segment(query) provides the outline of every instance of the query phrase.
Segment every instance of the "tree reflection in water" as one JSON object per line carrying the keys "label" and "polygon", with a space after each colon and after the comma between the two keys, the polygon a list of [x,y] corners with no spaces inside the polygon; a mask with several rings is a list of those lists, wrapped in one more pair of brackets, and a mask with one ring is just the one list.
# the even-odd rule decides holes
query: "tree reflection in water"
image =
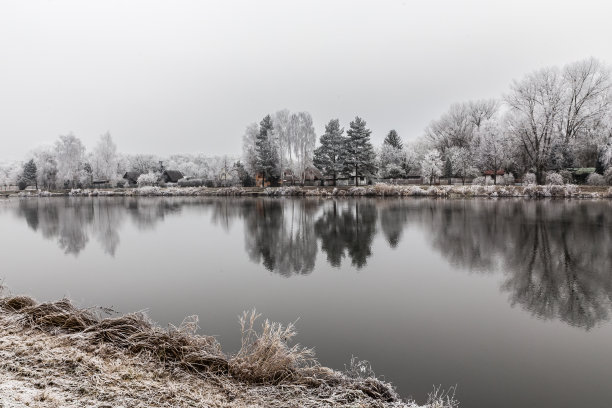
{"label": "tree reflection in water", "polygon": [[589,329],[609,318],[612,301],[612,207],[611,201],[517,200],[363,199],[325,199],[151,198],[77,199],[21,199],[16,207],[18,216],[24,218],[29,228],[40,233],[47,239],[55,239],[64,253],[76,256],[87,246],[90,236],[99,242],[106,253],[113,257],[120,243],[119,231],[127,218],[141,230],[151,230],[168,215],[180,213],[186,207],[208,215],[212,223],[227,231],[241,219],[244,227],[244,246],[250,260],[281,276],[306,275],[314,270],[319,244],[330,266],[339,267],[346,258],[356,270],[365,267],[372,254],[372,244],[378,230],[393,249],[399,250],[404,231],[410,225],[420,228],[433,248],[457,268],[480,273],[504,272],[502,290],[508,293],[511,305],[519,305],[539,318],[561,320],[571,325]]}

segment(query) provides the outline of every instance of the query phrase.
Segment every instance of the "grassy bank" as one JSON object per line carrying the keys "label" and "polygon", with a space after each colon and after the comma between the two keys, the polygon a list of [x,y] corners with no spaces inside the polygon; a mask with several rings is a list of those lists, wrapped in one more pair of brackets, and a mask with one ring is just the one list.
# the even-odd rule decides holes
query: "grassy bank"
{"label": "grassy bank", "polygon": [[[379,380],[356,367],[344,373],[323,367],[317,362],[311,349],[287,344],[296,334],[293,325],[284,326],[267,321],[258,324],[258,315],[253,311],[241,315],[242,347],[237,353],[229,355],[224,353],[214,337],[197,334],[197,317],[187,318],[180,326],[163,329],[155,325],[142,313],[103,318],[104,310],[78,309],[65,299],[57,302],[40,304],[26,296],[5,296],[0,299],[0,399],[2,407],[213,407],[417,407],[414,402],[401,400],[391,385]],[[427,406],[434,408],[454,407],[458,404],[450,396],[432,393]]]}
{"label": "grassy bank", "polygon": [[448,198],[459,197],[474,197],[497,198],[509,197],[542,198],[550,197],[561,198],[612,198],[612,187],[602,186],[554,185],[501,186],[459,185],[426,186],[418,185],[393,185],[380,183],[372,186],[354,187],[303,187],[295,186],[268,188],[264,189],[260,188],[229,187],[225,188],[190,187],[151,187],[112,189],[75,189],[71,190],[3,193],[3,197],[43,197],[66,196],[84,197],[97,196],[119,197],[146,196],[240,196],[244,197],[267,196],[308,196],[331,197],[419,197],[423,196]]}

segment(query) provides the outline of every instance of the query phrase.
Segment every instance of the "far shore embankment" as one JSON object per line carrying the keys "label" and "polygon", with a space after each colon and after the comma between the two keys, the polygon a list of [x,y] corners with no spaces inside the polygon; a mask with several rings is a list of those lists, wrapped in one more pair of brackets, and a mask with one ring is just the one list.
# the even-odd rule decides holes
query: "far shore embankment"
{"label": "far shore embankment", "polygon": [[16,197],[22,198],[31,197],[120,197],[157,196],[161,197],[206,196],[265,197],[281,197],[285,196],[298,197],[416,197],[461,198],[477,197],[488,198],[520,197],[527,198],[580,198],[585,199],[612,198],[612,187],[605,186],[567,185],[537,185],[515,186],[491,185],[486,186],[476,185],[396,185],[379,183],[374,185],[343,187],[326,186],[322,187],[309,187],[295,186],[262,188],[252,187],[204,187],[150,186],[130,188],[117,188],[99,189],[87,188],[81,189],[8,191],[0,192],[0,196],[5,198]]}

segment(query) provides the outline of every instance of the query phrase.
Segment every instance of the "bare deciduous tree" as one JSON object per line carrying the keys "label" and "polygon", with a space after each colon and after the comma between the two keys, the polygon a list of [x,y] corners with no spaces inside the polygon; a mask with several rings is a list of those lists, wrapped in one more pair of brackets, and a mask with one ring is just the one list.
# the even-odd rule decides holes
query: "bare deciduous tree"
{"label": "bare deciduous tree", "polygon": [[554,68],[545,68],[528,75],[520,81],[515,81],[511,87],[512,91],[505,99],[512,111],[508,121],[509,129],[522,146],[531,167],[533,167],[539,184],[545,184],[544,175],[553,145],[560,135],[556,127],[563,108],[563,97],[561,76],[558,70]]}

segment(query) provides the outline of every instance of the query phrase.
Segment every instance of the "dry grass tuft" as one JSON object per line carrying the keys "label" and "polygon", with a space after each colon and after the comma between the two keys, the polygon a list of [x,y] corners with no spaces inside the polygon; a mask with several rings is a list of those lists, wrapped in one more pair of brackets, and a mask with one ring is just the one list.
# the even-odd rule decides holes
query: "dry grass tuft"
{"label": "dry grass tuft", "polygon": [[289,347],[288,342],[297,334],[294,324],[290,323],[285,327],[278,323],[271,322],[267,319],[263,322],[260,333],[254,327],[260,314],[253,310],[249,312],[244,312],[240,318],[242,337],[241,350],[229,360],[230,374],[236,378],[246,382],[259,384],[302,383],[318,383],[312,375],[313,368],[318,366],[312,349],[302,347],[298,344]]}
{"label": "dry grass tuft", "polygon": [[57,302],[37,304],[33,299],[23,296],[11,296],[0,299],[0,308],[10,312],[17,313],[15,322],[21,326],[35,328],[52,333],[81,333],[84,339],[94,346],[105,343],[124,349],[134,354],[143,354],[172,368],[181,368],[197,372],[227,372],[228,364],[219,344],[212,336],[202,336],[195,333],[197,326],[197,317],[192,317],[185,320],[181,326],[165,330],[156,326],[142,313],[129,314],[119,317],[102,319],[90,309],[77,309],[67,298]]}
{"label": "dry grass tuft", "polygon": [[0,299],[0,307],[7,309],[13,312],[19,311],[27,307],[32,307],[36,305],[36,302],[31,298],[27,296],[12,296],[14,297],[4,298]]}

